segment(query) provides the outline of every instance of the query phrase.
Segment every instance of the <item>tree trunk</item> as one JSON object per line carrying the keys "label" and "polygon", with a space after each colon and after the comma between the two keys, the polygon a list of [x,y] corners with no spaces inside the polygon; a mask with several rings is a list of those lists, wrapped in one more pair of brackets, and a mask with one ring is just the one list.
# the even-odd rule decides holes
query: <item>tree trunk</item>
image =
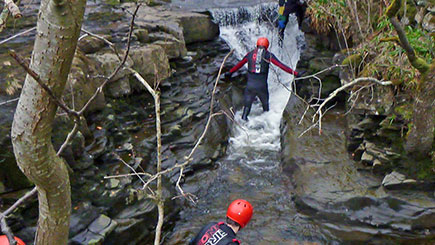
{"label": "tree trunk", "polygon": [[413,120],[413,124],[407,139],[405,147],[406,151],[411,155],[419,159],[427,158],[429,153],[433,150],[432,147],[434,139],[435,115],[435,65],[432,66],[425,77],[424,77],[416,96],[414,104]]}
{"label": "tree trunk", "polygon": [[[39,202],[39,218],[35,241],[36,245],[52,245],[67,244],[69,229],[71,206],[69,175],[65,164],[62,159],[57,156],[51,141],[52,124],[58,107],[51,101],[46,93],[31,76],[27,75],[21,95],[14,117],[12,129],[12,140],[15,157],[20,168],[24,173],[37,187]],[[42,0],[38,16],[37,33],[31,60],[30,68],[37,73],[56,96],[61,97],[70,69],[82,23],[86,0]]]}

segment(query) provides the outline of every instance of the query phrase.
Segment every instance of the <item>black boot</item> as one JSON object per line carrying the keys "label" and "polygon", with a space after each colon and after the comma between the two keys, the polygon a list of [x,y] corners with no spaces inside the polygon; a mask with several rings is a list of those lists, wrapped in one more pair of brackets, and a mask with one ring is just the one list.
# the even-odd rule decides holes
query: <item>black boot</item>
{"label": "black boot", "polygon": [[242,117],[243,120],[248,121],[248,116],[250,112],[250,108],[246,107],[244,107]]}

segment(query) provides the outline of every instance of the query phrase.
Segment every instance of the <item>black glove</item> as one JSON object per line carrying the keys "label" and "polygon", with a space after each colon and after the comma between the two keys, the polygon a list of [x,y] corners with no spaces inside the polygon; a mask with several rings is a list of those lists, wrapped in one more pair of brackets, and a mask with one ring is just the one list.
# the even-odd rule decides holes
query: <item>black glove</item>
{"label": "black glove", "polygon": [[224,78],[225,80],[233,78],[232,77],[233,73],[231,72],[228,72],[224,73]]}
{"label": "black glove", "polygon": [[303,71],[298,71],[296,76],[294,77],[299,78],[304,76],[304,74],[308,73],[306,71],[302,70]]}

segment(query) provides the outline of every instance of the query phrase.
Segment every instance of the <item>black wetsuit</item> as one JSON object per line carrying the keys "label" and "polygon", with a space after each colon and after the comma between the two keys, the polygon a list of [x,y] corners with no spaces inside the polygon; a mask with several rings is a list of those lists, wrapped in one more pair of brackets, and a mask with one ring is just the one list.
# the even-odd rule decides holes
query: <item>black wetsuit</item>
{"label": "black wetsuit", "polygon": [[207,225],[203,227],[199,233],[189,243],[189,245],[239,245],[241,242],[236,239],[236,235],[232,229],[227,225],[223,221],[218,223],[214,222]]}
{"label": "black wetsuit", "polygon": [[269,97],[267,79],[268,79],[269,65],[271,63],[279,67],[285,71],[291,74],[297,75],[297,73],[290,68],[279,61],[274,54],[270,52],[265,49],[260,47],[253,50],[247,54],[245,56],[239,63],[232,68],[229,72],[232,73],[236,71],[242,67],[245,63],[249,63],[248,64],[247,86],[244,92],[244,109],[242,118],[246,120],[250,112],[252,104],[257,95],[262,103],[263,111],[269,111]]}
{"label": "black wetsuit", "polygon": [[306,1],[296,0],[279,0],[279,14],[278,21],[283,20],[284,20],[284,28],[279,28],[280,43],[282,43],[282,39],[284,38],[284,31],[289,19],[289,15],[294,12],[297,18],[299,27],[300,29],[304,18],[305,13],[307,6]]}

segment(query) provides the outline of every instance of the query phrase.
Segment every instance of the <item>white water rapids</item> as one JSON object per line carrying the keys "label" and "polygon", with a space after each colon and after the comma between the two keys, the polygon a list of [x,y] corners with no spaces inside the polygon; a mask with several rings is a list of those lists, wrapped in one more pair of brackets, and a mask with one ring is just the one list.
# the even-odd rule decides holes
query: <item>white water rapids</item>
{"label": "white water rapids", "polygon": [[[229,160],[237,159],[249,165],[254,166],[254,163],[260,163],[256,166],[268,167],[275,167],[268,164],[264,164],[265,160],[270,162],[270,152],[273,156],[280,150],[280,123],[283,111],[290,95],[289,88],[290,90],[293,76],[283,71],[277,67],[271,64],[268,78],[270,111],[264,113],[258,98],[254,103],[249,118],[248,122],[241,120],[241,110],[237,111],[235,117],[237,122],[234,126],[229,149],[227,153]],[[304,34],[298,29],[295,18],[291,18],[287,26],[283,43],[282,48],[278,46],[278,34],[270,14],[276,7],[276,3],[268,3],[251,7],[242,7],[231,9],[216,9],[211,11],[214,19],[220,24],[221,36],[235,52],[238,58],[242,59],[245,54],[255,48],[256,40],[260,37],[267,37],[270,42],[270,51],[275,54],[280,61],[294,69],[299,58],[299,52],[297,45],[296,37]],[[274,165],[278,165],[279,161],[274,161]]]}

